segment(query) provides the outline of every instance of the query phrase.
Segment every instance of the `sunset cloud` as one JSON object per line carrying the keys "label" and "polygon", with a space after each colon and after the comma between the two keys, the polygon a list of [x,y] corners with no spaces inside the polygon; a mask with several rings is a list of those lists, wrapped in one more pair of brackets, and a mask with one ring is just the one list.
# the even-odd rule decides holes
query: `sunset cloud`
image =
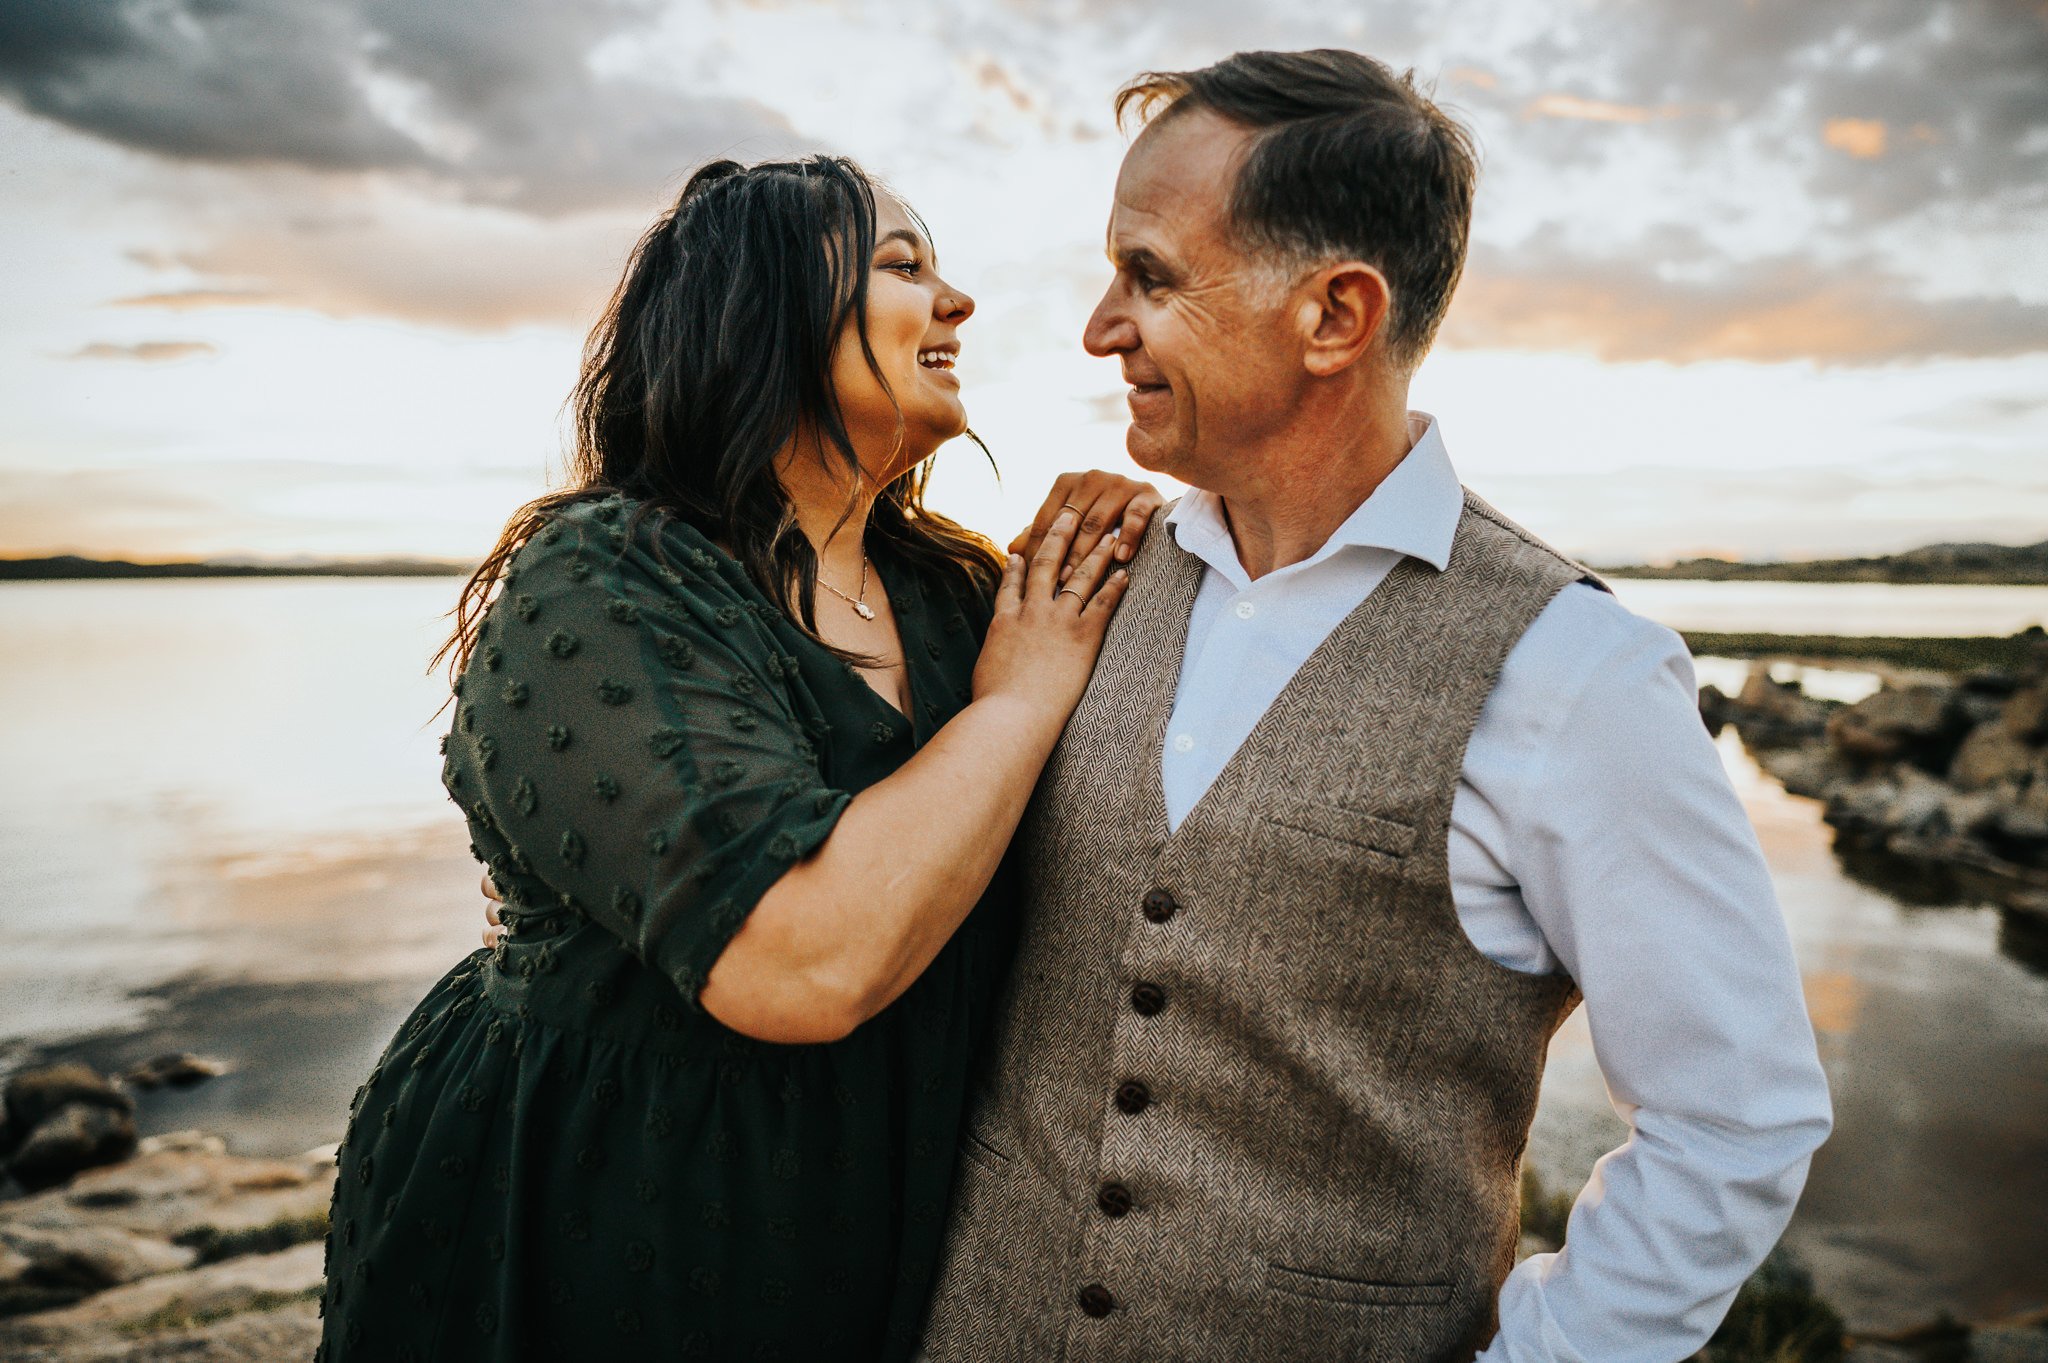
{"label": "sunset cloud", "polygon": [[1873,159],[1884,155],[1887,141],[1887,126],[1882,120],[1840,118],[1830,120],[1824,125],[1823,138],[1826,145],[1861,159]]}
{"label": "sunset cloud", "polygon": [[217,354],[217,348],[209,342],[186,340],[174,341],[155,340],[132,343],[100,342],[89,343],[70,353],[66,358],[77,360],[129,361],[151,363],[161,363]]}
{"label": "sunset cloud", "polygon": [[1676,117],[1680,111],[1674,105],[1656,109],[1585,98],[1565,93],[1548,93],[1539,97],[1530,104],[1527,111],[1530,116],[1616,123],[1637,124],[1646,123],[1655,119]]}
{"label": "sunset cloud", "polygon": [[408,173],[454,189],[465,197],[551,215],[639,202],[648,190],[695,162],[730,150],[786,148],[797,140],[779,114],[752,99],[702,95],[625,72],[601,73],[598,48],[649,23],[658,10],[637,0],[598,0],[566,6],[551,0],[499,0],[488,6],[409,0],[327,0],[257,8],[206,0],[113,0],[109,3],[0,6],[0,92],[33,113],[121,145],[173,159],[207,163],[292,166],[319,171]]}
{"label": "sunset cloud", "polygon": [[[1443,343],[1457,347],[1579,351],[1613,362],[1660,360],[1680,364],[1729,359],[1772,364],[1807,359],[1825,366],[1866,366],[1949,358],[1991,358],[2048,351],[2048,306],[2000,296],[1930,298],[1919,295],[1900,275],[1867,260],[1825,267],[1799,255],[1700,263],[1698,242],[1675,234],[1636,252],[1592,254],[1574,249],[1556,232],[1511,249],[1478,248],[1446,322]],[[1685,264],[1683,277],[1664,273],[1659,265]]]}

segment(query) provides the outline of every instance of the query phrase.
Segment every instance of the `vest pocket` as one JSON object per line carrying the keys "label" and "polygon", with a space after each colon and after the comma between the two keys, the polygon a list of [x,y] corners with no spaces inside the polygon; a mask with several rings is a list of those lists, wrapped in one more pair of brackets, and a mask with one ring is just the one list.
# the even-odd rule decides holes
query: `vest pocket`
{"label": "vest pocket", "polygon": [[1416,831],[1412,825],[1392,819],[1317,801],[1295,800],[1277,802],[1266,810],[1266,817],[1271,822],[1296,831],[1346,844],[1393,858],[1404,857],[1415,843]]}
{"label": "vest pocket", "polygon": [[1292,1295],[1339,1303],[1378,1305],[1428,1305],[1448,1302],[1453,1290],[1451,1283],[1400,1283],[1368,1281],[1291,1268],[1277,1263],[1267,1262],[1265,1281],[1267,1288]]}
{"label": "vest pocket", "polygon": [[969,1130],[963,1134],[960,1147],[962,1156],[990,1173],[1002,1173],[1011,1161],[1011,1157],[1003,1153]]}

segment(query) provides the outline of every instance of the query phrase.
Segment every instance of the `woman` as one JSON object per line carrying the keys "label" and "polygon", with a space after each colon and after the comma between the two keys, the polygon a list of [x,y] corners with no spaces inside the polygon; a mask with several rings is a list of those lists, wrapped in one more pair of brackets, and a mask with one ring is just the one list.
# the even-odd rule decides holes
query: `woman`
{"label": "woman", "polygon": [[[999,863],[1036,777],[1087,679],[1156,492],[1103,474],[1056,484],[1043,548],[1026,565],[922,506],[924,460],[967,426],[951,364],[974,303],[942,279],[917,220],[842,159],[705,167],[641,243],[588,351],[577,395],[576,487],[523,509],[465,591],[452,648],[459,674],[444,778],[504,899],[504,943],[459,965],[413,1013],[357,1097],[334,1198],[323,1354],[328,1362],[530,1358],[906,1359],[913,1350],[939,1245],[968,1064],[995,994],[1006,951]],[[1121,532],[1079,534],[1081,514]]]}

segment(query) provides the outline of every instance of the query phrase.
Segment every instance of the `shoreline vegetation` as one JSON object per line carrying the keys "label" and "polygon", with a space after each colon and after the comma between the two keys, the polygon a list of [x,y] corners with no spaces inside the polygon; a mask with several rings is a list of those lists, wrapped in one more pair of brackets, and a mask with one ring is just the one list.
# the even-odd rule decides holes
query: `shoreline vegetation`
{"label": "shoreline vegetation", "polygon": [[2013,673],[2025,671],[2048,638],[2041,625],[2033,625],[2012,636],[1909,637],[1727,633],[1687,630],[1680,632],[1694,656],[1795,663],[1840,668],[1861,666],[1959,674],[1988,670]]}
{"label": "shoreline vegetation", "polygon": [[2048,540],[2033,545],[2013,546],[1984,543],[1935,544],[1891,555],[1856,558],[1757,562],[1712,558],[1693,558],[1666,565],[1631,565],[1598,568],[1604,576],[1627,579],[1833,583],[1873,583],[1895,585],[2048,585]]}
{"label": "shoreline vegetation", "polygon": [[461,562],[410,558],[320,561],[249,562],[222,560],[145,563],[67,555],[35,558],[0,558],[0,582],[152,579],[355,577],[466,577],[476,565]]}
{"label": "shoreline vegetation", "polygon": [[[1883,556],[1816,560],[1752,561],[1699,557],[1671,563],[1599,567],[1604,576],[1621,579],[1918,585],[2048,585],[2048,541],[2031,545],[2013,546],[1985,543],[1943,543]],[[74,555],[0,558],[0,581],[31,581],[148,578],[268,577],[396,577],[468,575],[476,565],[465,562],[404,556],[370,559],[313,559],[308,557],[277,560],[235,557],[163,562],[141,562]]]}

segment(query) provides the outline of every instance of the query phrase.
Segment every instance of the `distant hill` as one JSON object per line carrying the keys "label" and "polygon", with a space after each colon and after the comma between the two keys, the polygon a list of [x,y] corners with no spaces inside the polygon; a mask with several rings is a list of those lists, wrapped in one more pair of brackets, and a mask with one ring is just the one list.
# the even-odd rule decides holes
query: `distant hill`
{"label": "distant hill", "polygon": [[1708,558],[1689,559],[1667,566],[1632,565],[1599,569],[1604,575],[1623,578],[1719,581],[1862,582],[1909,584],[2048,585],[2048,540],[2033,545],[2011,546],[1983,543],[1937,544],[1881,557],[1780,562],[1747,562]]}
{"label": "distant hill", "polygon": [[337,561],[294,561],[282,563],[204,561],[141,563],[66,555],[56,557],[0,559],[0,580],[56,580],[287,577],[443,577],[469,574],[473,565],[443,561],[401,558],[397,559]]}

